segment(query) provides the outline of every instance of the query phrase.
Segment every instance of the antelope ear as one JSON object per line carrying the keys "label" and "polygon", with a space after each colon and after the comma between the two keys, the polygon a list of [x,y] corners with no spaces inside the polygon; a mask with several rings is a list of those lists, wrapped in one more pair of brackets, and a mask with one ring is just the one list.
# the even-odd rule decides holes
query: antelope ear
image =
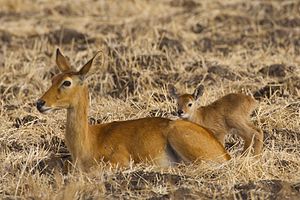
{"label": "antelope ear", "polygon": [[204,87],[202,84],[198,86],[195,90],[193,94],[194,99],[196,100],[201,96],[202,96],[204,91]]}
{"label": "antelope ear", "polygon": [[65,72],[71,70],[71,67],[68,61],[62,54],[59,49],[60,48],[57,48],[56,55],[56,63],[61,72]]}
{"label": "antelope ear", "polygon": [[98,52],[94,55],[92,59],[91,59],[79,70],[78,74],[83,77],[88,73],[92,65],[94,60],[96,57],[97,56],[101,53],[103,52],[100,51]]}
{"label": "antelope ear", "polygon": [[178,95],[177,90],[174,85],[170,84],[169,83],[168,88],[170,96],[176,99],[178,98]]}

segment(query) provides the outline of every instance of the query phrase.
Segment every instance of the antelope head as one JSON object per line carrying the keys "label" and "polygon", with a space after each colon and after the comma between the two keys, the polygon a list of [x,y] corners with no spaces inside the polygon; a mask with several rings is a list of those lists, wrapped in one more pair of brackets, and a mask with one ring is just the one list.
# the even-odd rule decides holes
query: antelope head
{"label": "antelope head", "polygon": [[52,85],[36,103],[37,109],[42,113],[47,113],[54,110],[63,109],[68,109],[73,107],[78,101],[80,95],[83,95],[84,88],[86,88],[84,83],[85,75],[87,74],[91,67],[94,59],[97,54],[90,60],[78,71],[73,70],[70,65],[68,61],[62,54],[59,49],[57,49],[56,56],[56,63],[61,73],[55,75],[52,79]]}
{"label": "antelope head", "polygon": [[177,90],[173,85],[169,85],[169,92],[172,97],[177,100],[177,113],[180,118],[185,119],[189,119],[193,113],[197,108],[196,101],[197,101],[199,97],[203,95],[204,87],[203,85],[199,85],[192,94],[186,94],[188,93],[182,94],[178,94]]}

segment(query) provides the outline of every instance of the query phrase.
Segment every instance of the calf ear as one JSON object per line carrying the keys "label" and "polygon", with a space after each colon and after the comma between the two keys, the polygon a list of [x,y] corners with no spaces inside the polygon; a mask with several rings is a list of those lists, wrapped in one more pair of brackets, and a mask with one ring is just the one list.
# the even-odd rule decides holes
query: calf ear
{"label": "calf ear", "polygon": [[67,59],[67,58],[64,57],[60,51],[58,47],[56,53],[56,63],[58,67],[61,72],[65,72],[71,70],[71,67]]}
{"label": "calf ear", "polygon": [[201,96],[202,96],[204,91],[204,87],[202,84],[198,86],[195,90],[193,94],[194,99],[196,100]]}
{"label": "calf ear", "polygon": [[176,99],[178,98],[178,95],[177,90],[174,85],[170,84],[169,83],[168,88],[170,96]]}

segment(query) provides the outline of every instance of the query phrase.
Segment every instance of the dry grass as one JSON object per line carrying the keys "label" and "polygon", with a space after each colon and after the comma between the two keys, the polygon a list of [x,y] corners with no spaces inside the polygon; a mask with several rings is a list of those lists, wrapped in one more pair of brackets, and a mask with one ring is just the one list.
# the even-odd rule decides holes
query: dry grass
{"label": "dry grass", "polygon": [[[1,0],[0,26],[0,161],[0,199],[100,199],[104,198],[145,199],[299,199],[300,193],[300,76],[300,5],[299,1],[248,1],[236,0],[178,1],[172,0],[156,1],[48,1],[17,1]],[[49,87],[51,76],[56,72],[54,54],[56,47],[60,47],[74,66],[79,67],[99,49],[105,50],[105,62],[94,66],[89,81],[91,96],[90,118],[91,123],[96,123],[152,116],[173,117],[174,103],[169,97],[166,91],[166,85],[170,82],[183,91],[191,91],[201,82],[207,87],[200,103],[204,105],[230,92],[242,92],[254,95],[261,102],[252,119],[265,132],[265,144],[261,159],[255,159],[250,156],[241,157],[242,141],[236,137],[227,138],[227,147],[233,159],[224,165],[212,166],[208,164],[181,166],[165,169],[147,165],[133,165],[124,170],[110,169],[102,165],[94,172],[85,174],[77,170],[65,170],[70,157],[63,141],[64,136],[65,110],[46,115],[39,114],[34,105],[35,100]]]}

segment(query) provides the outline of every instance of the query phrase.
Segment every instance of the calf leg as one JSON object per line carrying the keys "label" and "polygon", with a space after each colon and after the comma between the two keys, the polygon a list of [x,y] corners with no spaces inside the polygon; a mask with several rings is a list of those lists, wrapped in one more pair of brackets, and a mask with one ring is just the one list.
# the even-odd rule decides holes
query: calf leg
{"label": "calf leg", "polygon": [[255,155],[257,155],[261,153],[263,145],[263,134],[261,130],[257,128],[250,122],[241,121],[240,119],[230,119],[232,120],[228,120],[228,122],[232,128],[236,130],[238,135],[244,139],[245,143],[243,151],[243,153],[249,149],[249,146],[250,148],[253,140],[254,154]]}
{"label": "calf leg", "polygon": [[252,130],[252,131],[254,134],[254,142],[253,146],[254,150],[254,155],[257,155],[261,153],[262,151],[263,146],[263,142],[264,136],[262,130],[253,125],[250,121],[248,124],[248,125]]}

